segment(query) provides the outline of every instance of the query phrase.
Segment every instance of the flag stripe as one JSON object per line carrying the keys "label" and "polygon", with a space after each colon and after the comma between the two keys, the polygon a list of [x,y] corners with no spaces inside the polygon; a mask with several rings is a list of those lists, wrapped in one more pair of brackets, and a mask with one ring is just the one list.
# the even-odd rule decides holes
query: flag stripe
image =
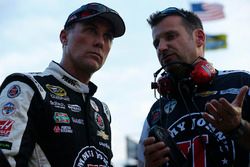
{"label": "flag stripe", "polygon": [[210,35],[207,34],[206,37],[206,50],[211,50],[223,48],[227,48],[227,36],[226,34]]}
{"label": "flag stripe", "polygon": [[197,14],[199,18],[203,21],[208,21],[212,20],[221,19],[225,17],[223,10],[223,6],[221,4],[215,3],[194,3],[196,4],[191,4],[192,10],[193,12]]}

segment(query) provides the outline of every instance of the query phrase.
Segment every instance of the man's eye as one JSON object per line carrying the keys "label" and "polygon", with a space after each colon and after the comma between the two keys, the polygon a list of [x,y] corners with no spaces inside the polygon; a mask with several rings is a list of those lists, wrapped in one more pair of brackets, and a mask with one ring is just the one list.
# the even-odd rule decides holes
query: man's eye
{"label": "man's eye", "polygon": [[95,33],[97,32],[95,28],[90,28],[90,30],[88,31]]}
{"label": "man's eye", "polygon": [[91,27],[88,28],[84,30],[87,31],[89,33],[93,33],[93,34],[97,33],[96,29]]}
{"label": "man's eye", "polygon": [[107,33],[104,35],[105,39],[112,41],[114,38],[113,34],[111,33]]}
{"label": "man's eye", "polygon": [[176,38],[176,34],[168,34],[166,37],[166,38],[168,41],[172,40]]}
{"label": "man's eye", "polygon": [[153,46],[157,49],[159,44],[159,40],[154,40],[153,42]]}

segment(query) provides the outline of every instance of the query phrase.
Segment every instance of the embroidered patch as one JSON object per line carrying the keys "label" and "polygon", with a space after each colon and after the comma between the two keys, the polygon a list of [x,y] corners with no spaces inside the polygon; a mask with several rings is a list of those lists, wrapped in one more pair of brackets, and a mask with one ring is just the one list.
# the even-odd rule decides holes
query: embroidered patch
{"label": "embroidered patch", "polygon": [[70,119],[68,115],[65,113],[59,112],[55,112],[54,115],[54,119],[56,123],[64,123],[69,124],[70,123]]}
{"label": "embroidered patch", "polygon": [[2,114],[6,116],[13,115],[11,114],[15,113],[16,109],[15,105],[11,102],[9,102],[5,104],[2,109]]}
{"label": "embroidered patch", "polygon": [[20,92],[21,94],[21,89],[19,85],[12,85],[9,89],[7,93],[7,96],[10,98],[14,98],[18,96],[19,96]]}
{"label": "embroidered patch", "polygon": [[81,107],[79,105],[75,104],[68,104],[68,108],[73,112],[80,112],[81,111]]}
{"label": "embroidered patch", "polygon": [[105,126],[104,127],[104,122],[102,117],[99,113],[95,112],[95,119],[96,123],[100,129],[104,130]]}
{"label": "embroidered patch", "polygon": [[100,130],[101,131],[97,131],[97,136],[99,136],[103,138],[105,140],[109,140],[109,135],[107,135],[104,131]]}
{"label": "embroidered patch", "polygon": [[13,125],[15,121],[8,119],[10,120],[0,120],[0,136],[4,136],[5,137],[9,136],[10,132],[11,132],[12,126]]}
{"label": "embroidered patch", "polygon": [[170,113],[173,111],[177,103],[177,101],[176,100],[172,100],[168,102],[164,107],[164,109],[165,113],[169,114]]}
{"label": "embroidered patch", "polygon": [[159,119],[160,121],[161,115],[161,113],[159,108],[153,111],[152,112],[150,115],[150,122],[153,126]]}
{"label": "embroidered patch", "polygon": [[12,143],[7,141],[0,141],[0,149],[4,149],[11,150],[12,146]]}
{"label": "embroidered patch", "polygon": [[93,146],[86,146],[88,147],[84,147],[78,154],[74,162],[74,163],[73,167],[96,166],[102,167],[100,166],[106,167],[110,166],[107,156],[104,153]]}
{"label": "embroidered patch", "polygon": [[95,111],[99,112],[99,109],[96,103],[92,100],[90,100],[90,103],[92,107]]}
{"label": "embroidered patch", "polygon": [[58,96],[63,97],[67,96],[67,92],[62,88],[61,87],[48,84],[46,84],[46,87],[49,91]]}

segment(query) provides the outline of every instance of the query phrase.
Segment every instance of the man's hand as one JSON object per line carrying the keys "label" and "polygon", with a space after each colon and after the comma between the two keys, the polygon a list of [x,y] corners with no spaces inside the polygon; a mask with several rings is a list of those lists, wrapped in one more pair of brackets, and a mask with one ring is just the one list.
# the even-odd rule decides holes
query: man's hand
{"label": "man's hand", "polygon": [[149,137],[144,141],[144,145],[145,151],[144,149],[145,163],[145,167],[156,167],[165,164],[168,160],[169,162],[169,157],[168,155],[170,151],[170,148],[165,145],[164,142],[159,142],[155,143],[155,138],[153,137]]}
{"label": "man's hand", "polygon": [[206,107],[207,113],[206,111],[203,115],[204,119],[209,122],[216,128],[220,130],[225,133],[229,132],[233,130],[239,126],[242,116],[242,108],[244,99],[246,94],[248,90],[248,86],[243,86],[240,90],[239,94],[236,97],[232,103],[229,103],[225,98],[221,98],[218,100],[214,99],[209,102],[207,102]]}

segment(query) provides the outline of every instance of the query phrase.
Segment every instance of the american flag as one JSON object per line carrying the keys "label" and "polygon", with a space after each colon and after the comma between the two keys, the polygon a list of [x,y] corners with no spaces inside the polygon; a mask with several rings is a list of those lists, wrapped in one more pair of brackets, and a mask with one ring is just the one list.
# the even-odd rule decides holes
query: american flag
{"label": "american flag", "polygon": [[194,3],[192,4],[191,5],[192,11],[197,14],[199,18],[203,21],[207,21],[221,19],[225,17],[223,10],[223,6],[221,4],[215,3]]}

